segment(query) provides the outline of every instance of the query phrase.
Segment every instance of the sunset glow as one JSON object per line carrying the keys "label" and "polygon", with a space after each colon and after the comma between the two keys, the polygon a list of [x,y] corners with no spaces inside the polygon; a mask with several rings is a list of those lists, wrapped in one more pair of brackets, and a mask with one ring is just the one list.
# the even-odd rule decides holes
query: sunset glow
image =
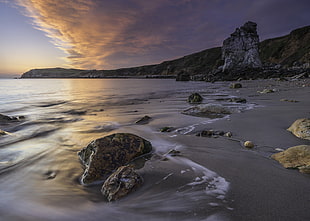
{"label": "sunset glow", "polygon": [[154,1],[128,0],[107,1],[85,0],[16,0],[12,1],[0,0],[1,9],[1,21],[0,26],[4,33],[0,37],[1,50],[0,55],[0,74],[20,74],[32,68],[49,67],[69,67],[87,69],[109,69],[157,63],[216,46],[221,46],[223,39],[236,28],[248,20],[252,20],[258,23],[261,39],[283,35],[296,28],[309,24],[309,2],[305,0],[296,1],[290,0],[254,1],[240,0],[236,1],[216,0],[207,1],[193,0],[158,0]]}

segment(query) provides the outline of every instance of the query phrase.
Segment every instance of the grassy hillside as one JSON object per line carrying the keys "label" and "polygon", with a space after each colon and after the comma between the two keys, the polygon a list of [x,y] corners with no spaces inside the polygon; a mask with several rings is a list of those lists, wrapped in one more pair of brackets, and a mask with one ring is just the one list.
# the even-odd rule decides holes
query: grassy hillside
{"label": "grassy hillside", "polygon": [[[22,78],[61,78],[59,77],[68,78],[93,78],[116,77],[128,77],[151,76],[159,76],[166,77],[176,75],[181,71],[185,71],[194,76],[213,77],[213,71],[223,64],[223,60],[221,58],[221,47],[217,47],[215,48],[207,49],[200,52],[185,56],[181,58],[169,61],[166,61],[156,65],[149,65],[137,67],[112,70],[90,70],[68,69],[57,68],[41,69],[34,69],[27,72],[22,75]],[[298,64],[310,63],[310,25],[293,31],[288,35],[281,37],[266,40],[260,43],[260,56],[263,64],[280,64],[285,67],[290,67],[297,63]]]}
{"label": "grassy hillside", "polygon": [[305,63],[310,63],[310,25],[302,28],[294,30],[288,35],[282,37],[271,39],[266,40],[260,43],[260,56],[263,63],[273,63],[280,64],[286,66],[292,66],[294,62]]}

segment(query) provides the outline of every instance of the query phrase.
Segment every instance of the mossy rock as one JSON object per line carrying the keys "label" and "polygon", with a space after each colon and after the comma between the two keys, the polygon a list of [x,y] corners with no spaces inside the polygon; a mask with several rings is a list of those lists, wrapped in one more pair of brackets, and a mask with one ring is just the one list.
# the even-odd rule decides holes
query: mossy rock
{"label": "mossy rock", "polygon": [[272,155],[271,157],[279,162],[282,166],[286,168],[299,169],[300,172],[306,173],[310,173],[310,145],[298,145],[300,146],[295,146],[287,149],[287,150]]}
{"label": "mossy rock", "polygon": [[136,173],[132,167],[128,166],[122,166],[117,169],[114,173],[110,175],[104,183],[101,190],[102,194],[106,197],[108,201],[114,201],[119,199],[127,195],[131,192],[132,192],[142,185],[143,181],[142,177],[138,174]]}
{"label": "mossy rock", "polygon": [[198,93],[194,93],[190,95],[187,100],[189,103],[201,103],[203,101],[203,97]]}
{"label": "mossy rock", "polygon": [[230,88],[233,89],[237,89],[242,88],[242,84],[240,83],[232,83],[231,85],[230,83]]}
{"label": "mossy rock", "polygon": [[310,119],[306,118],[302,118],[304,119],[299,119],[294,122],[287,130],[291,132],[297,137],[303,139],[310,140]]}
{"label": "mossy rock", "polygon": [[149,123],[149,122],[152,118],[149,116],[145,115],[145,116],[135,122],[137,124],[145,124]]}
{"label": "mossy rock", "polygon": [[95,140],[90,143],[78,153],[79,156],[85,168],[84,172],[81,179],[82,184],[90,184],[97,181],[102,181],[104,180],[119,167],[126,165],[132,161],[136,158],[140,156],[148,153],[152,151],[152,146],[150,142],[136,135],[127,133],[117,133],[101,138]]}

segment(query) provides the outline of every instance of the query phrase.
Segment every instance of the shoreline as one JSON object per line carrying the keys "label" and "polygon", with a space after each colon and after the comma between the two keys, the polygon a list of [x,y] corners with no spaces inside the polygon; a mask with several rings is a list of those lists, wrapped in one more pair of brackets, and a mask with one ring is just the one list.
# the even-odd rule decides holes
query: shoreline
{"label": "shoreline", "polygon": [[[310,145],[310,141],[297,138],[286,129],[296,120],[300,118],[309,118],[310,95],[310,78],[302,80],[281,82],[274,79],[247,81],[240,81],[243,87],[239,89],[231,89],[232,95],[247,99],[249,103],[253,103],[257,105],[254,109],[239,113],[232,114],[228,119],[218,120],[198,129],[206,129],[223,130],[232,132],[233,138],[241,142],[224,137],[216,138],[194,137],[195,130],[188,138],[182,138],[182,143],[186,144],[192,150],[187,153],[191,159],[218,173],[230,182],[231,186],[226,199],[233,210],[225,214],[233,220],[282,220],[310,220],[309,204],[310,188],[309,183],[310,175],[300,173],[296,170],[283,168],[278,162],[270,158],[273,153],[277,153],[276,148],[286,149],[290,147],[305,144]],[[252,149],[247,149],[241,145],[246,139],[252,141],[256,146]],[[275,93],[261,94],[256,92],[265,89],[275,89]],[[207,152],[207,154],[191,154],[194,152]],[[281,101],[281,99],[293,100],[298,102]]]}
{"label": "shoreline", "polygon": [[[89,95],[86,104],[78,89],[78,96],[65,100],[60,100],[54,95],[43,104],[39,101],[30,101],[25,111],[29,109],[33,114],[43,114],[42,118],[25,120],[37,123],[43,120],[42,128],[50,129],[50,123],[66,121],[60,129],[40,137],[34,137],[9,145],[14,154],[16,147],[23,148],[25,144],[35,148],[25,150],[25,154],[30,154],[26,165],[22,164],[7,174],[7,179],[2,179],[2,187],[7,193],[1,203],[2,211],[12,211],[6,217],[27,220],[39,219],[50,220],[51,214],[58,214],[55,219],[64,220],[82,220],[89,219],[95,221],[104,218],[112,220],[125,216],[130,220],[146,219],[153,220],[171,220],[240,221],[309,220],[310,216],[308,208],[310,191],[309,184],[309,174],[303,174],[295,170],[286,169],[269,156],[277,152],[276,148],[286,149],[292,146],[310,143],[309,141],[299,139],[286,130],[296,119],[309,117],[309,108],[310,78],[297,80],[281,81],[274,79],[237,81],[242,84],[242,88],[230,89],[230,81],[217,83],[193,82],[158,81],[158,85],[146,80],[140,86],[151,88],[147,95],[140,96],[139,90],[129,91],[132,85],[136,85],[138,81],[115,81],[126,87],[124,98],[120,92],[116,102],[101,103],[103,96],[97,97],[102,88],[94,85],[95,90],[82,95]],[[99,186],[85,187],[79,183],[82,169],[76,153],[94,139],[118,132],[127,132],[136,134],[152,142],[154,149],[154,156],[145,162],[144,167],[138,168],[137,172],[143,177],[145,182],[141,189],[114,203],[107,203],[101,194]],[[204,98],[204,105],[214,102],[230,106],[242,112],[234,112],[225,118],[211,119],[181,114],[182,110],[192,105],[185,100],[193,92],[200,92]],[[199,131],[211,129],[231,132],[233,136],[213,138],[195,136]],[[138,125],[134,123],[139,117],[147,114],[153,117],[148,124]],[[229,103],[222,100],[231,97],[238,97],[247,99],[247,104]],[[30,152],[43,148],[49,151],[39,160]],[[245,149],[242,144],[246,139],[252,141],[256,146],[252,149]],[[158,131],[165,126],[173,126],[175,130],[166,134]],[[55,171],[55,177],[48,180],[41,178],[48,171]],[[165,89],[173,84],[178,85],[179,94]],[[86,114],[70,115],[70,110],[82,110]],[[181,152],[175,156],[167,154],[172,148]],[[260,94],[264,89],[271,89],[274,93]],[[20,128],[20,132],[26,132],[33,127]],[[36,194],[27,195],[35,186]],[[19,193],[12,199],[12,195],[17,188]],[[14,183],[12,189],[8,187],[7,183]],[[245,105],[249,105],[250,109],[239,108]],[[74,103],[75,99],[80,99],[81,104]],[[52,116],[61,117],[49,121]],[[26,206],[17,202],[28,202]],[[17,206],[19,211],[11,210]],[[136,101],[132,100],[132,92]]]}

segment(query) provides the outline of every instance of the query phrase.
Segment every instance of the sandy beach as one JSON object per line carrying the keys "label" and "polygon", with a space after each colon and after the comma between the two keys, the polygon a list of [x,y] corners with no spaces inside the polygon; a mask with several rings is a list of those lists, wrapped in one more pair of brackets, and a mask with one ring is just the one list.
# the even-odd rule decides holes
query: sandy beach
{"label": "sandy beach", "polygon": [[[204,153],[191,156],[193,160],[211,169],[227,179],[231,184],[228,194],[228,204],[233,209],[226,214],[218,215],[222,218],[226,216],[233,220],[255,220],[259,221],[292,220],[306,221],[310,219],[310,194],[309,175],[300,173],[296,170],[286,169],[269,157],[274,153],[278,152],[276,148],[286,149],[293,146],[304,144],[310,144],[308,140],[299,139],[286,130],[298,118],[309,118],[310,112],[310,79],[295,81],[278,81],[274,79],[267,80],[241,81],[243,87],[239,89],[231,89],[236,96],[246,98],[248,102],[257,104],[259,106],[243,113],[232,114],[229,119],[220,120],[208,125],[204,129],[224,130],[232,132],[233,138],[241,142],[235,141],[228,138],[207,138],[190,135],[186,136],[181,140],[195,151]],[[241,145],[247,140],[252,141],[256,146],[250,150],[245,148]],[[257,92],[267,88],[275,89],[275,93],[261,94]],[[293,100],[299,102],[281,101],[281,99]]]}
{"label": "sandy beach", "polygon": [[[208,83],[204,82],[177,82],[173,80],[130,80],[38,80],[39,84],[26,80],[5,82],[16,85],[18,90],[32,94],[25,98],[14,94],[17,90],[5,92],[3,109],[5,114],[12,116],[25,115],[25,119],[20,122],[3,124],[1,129],[10,132],[11,136],[1,137],[1,178],[0,183],[2,198],[0,202],[0,220],[92,220],[159,220],[250,221],[305,221],[310,219],[309,206],[310,193],[309,174],[303,174],[297,170],[285,169],[276,161],[270,158],[272,154],[290,147],[303,144],[309,145],[310,141],[298,138],[286,130],[297,118],[309,118],[310,95],[310,79],[282,81],[274,79]],[[153,146],[152,155],[136,162],[137,172],[143,177],[144,183],[141,188],[116,202],[108,203],[100,192],[101,184],[89,186],[81,186],[80,179],[84,170],[76,153],[94,139],[118,132],[134,133],[150,141]],[[196,105],[187,103],[187,97],[194,92],[198,92],[204,97],[203,104],[215,103],[234,110],[232,114],[216,119],[184,115],[182,111]],[[201,131],[210,129],[233,133],[231,137],[220,136],[217,138],[195,136]],[[246,99],[247,103],[233,103],[220,100],[237,96]],[[146,124],[139,125],[134,122],[145,115],[149,115],[152,119]],[[48,91],[51,95],[47,98],[44,84],[53,85],[53,92]],[[243,141],[252,141],[255,146],[251,150],[243,146]],[[243,88],[229,89],[230,83],[241,83]],[[159,129],[168,126],[174,127],[172,131],[164,133]],[[6,99],[8,93],[14,100],[14,105]],[[258,93],[265,89],[272,89],[273,93]],[[179,151],[174,154],[167,153],[173,149]],[[47,174],[53,174],[53,178],[46,178]],[[92,85],[91,90],[83,85]]]}

